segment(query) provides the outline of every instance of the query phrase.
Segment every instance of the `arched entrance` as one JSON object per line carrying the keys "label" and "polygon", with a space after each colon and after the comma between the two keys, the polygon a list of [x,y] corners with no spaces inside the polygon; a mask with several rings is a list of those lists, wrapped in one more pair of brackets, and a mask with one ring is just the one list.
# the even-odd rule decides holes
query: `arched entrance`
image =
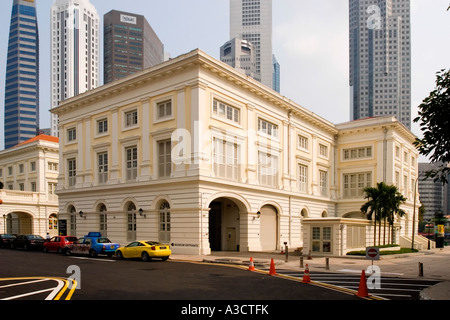
{"label": "arched entrance", "polygon": [[240,245],[240,215],[239,202],[235,200],[227,198],[218,198],[210,203],[209,210],[209,240],[211,251],[239,251]]}
{"label": "arched entrance", "polygon": [[17,234],[33,234],[33,217],[29,214],[21,212],[14,212],[16,213],[11,213],[6,216],[6,233]]}
{"label": "arched entrance", "polygon": [[278,214],[277,210],[274,206],[268,205],[264,205],[260,210],[261,215],[260,216],[260,229],[261,251],[272,251],[277,249],[278,239]]}

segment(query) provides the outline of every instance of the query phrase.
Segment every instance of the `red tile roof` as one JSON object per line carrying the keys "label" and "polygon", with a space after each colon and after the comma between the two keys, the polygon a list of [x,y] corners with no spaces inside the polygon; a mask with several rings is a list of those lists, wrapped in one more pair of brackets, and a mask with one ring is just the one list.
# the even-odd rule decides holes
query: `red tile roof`
{"label": "red tile roof", "polygon": [[52,142],[59,143],[59,138],[57,137],[42,134],[35,137],[21,143],[15,146],[20,146],[31,143],[36,141],[41,140]]}

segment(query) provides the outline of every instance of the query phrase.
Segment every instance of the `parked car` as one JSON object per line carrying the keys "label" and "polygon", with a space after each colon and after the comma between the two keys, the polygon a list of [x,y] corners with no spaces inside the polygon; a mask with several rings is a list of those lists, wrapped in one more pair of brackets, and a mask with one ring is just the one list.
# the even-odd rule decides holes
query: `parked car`
{"label": "parked car", "polygon": [[62,253],[66,249],[69,244],[71,244],[78,239],[77,237],[69,236],[54,236],[49,240],[44,243],[44,249],[43,247],[44,252],[55,252]]}
{"label": "parked car", "polygon": [[107,238],[101,236],[101,233],[95,232],[91,232],[82,238],[78,239],[73,243],[68,245],[64,251],[66,255],[77,254],[87,254],[91,256],[91,257],[95,257],[100,254],[105,255],[111,257],[120,246],[121,244],[113,243]]}
{"label": "parked car", "polygon": [[11,247],[11,243],[17,236],[14,234],[1,234],[0,237],[0,248],[9,248]]}
{"label": "parked car", "polygon": [[144,261],[148,261],[154,258],[159,258],[163,260],[167,260],[171,254],[171,250],[169,245],[160,243],[155,241],[136,241],[131,243],[124,247],[119,248],[116,252],[116,256],[120,259],[127,258],[140,258]]}
{"label": "parked car", "polygon": [[20,248],[24,249],[25,250],[30,250],[34,249],[38,250],[42,250],[44,244],[46,240],[42,237],[39,235],[18,235],[11,243],[11,248],[15,249]]}

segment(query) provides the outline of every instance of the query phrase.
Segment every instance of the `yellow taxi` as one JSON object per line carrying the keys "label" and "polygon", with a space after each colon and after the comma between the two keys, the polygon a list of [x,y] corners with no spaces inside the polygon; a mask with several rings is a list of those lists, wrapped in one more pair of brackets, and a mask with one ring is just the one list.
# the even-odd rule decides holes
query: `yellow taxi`
{"label": "yellow taxi", "polygon": [[171,254],[171,250],[169,244],[164,244],[154,241],[135,241],[128,244],[127,246],[118,248],[115,253],[117,258],[122,259],[140,258],[144,261],[149,261],[153,258],[158,258],[163,260],[167,260]]}

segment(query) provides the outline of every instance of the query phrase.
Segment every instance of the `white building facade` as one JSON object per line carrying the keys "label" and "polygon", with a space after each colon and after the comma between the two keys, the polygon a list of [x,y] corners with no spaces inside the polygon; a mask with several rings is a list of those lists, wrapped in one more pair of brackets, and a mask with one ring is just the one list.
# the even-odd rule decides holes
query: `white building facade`
{"label": "white building facade", "polygon": [[[99,231],[114,241],[124,244],[137,239],[152,239],[171,244],[173,252],[191,254],[208,254],[212,251],[275,251],[287,246],[323,254],[340,254],[370,244],[371,222],[360,215],[360,208],[364,201],[360,185],[349,184],[352,175],[364,174],[365,186],[375,186],[378,181],[394,182],[397,171],[411,179],[416,177],[417,167],[394,161],[396,147],[417,160],[417,152],[413,147],[414,136],[394,118],[390,117],[337,125],[327,121],[229,66],[212,58],[198,49],[162,64],[68,100],[52,111],[60,118],[60,174],[58,180],[59,218],[65,222],[68,234],[81,236],[90,231]],[[405,206],[408,216],[396,221],[397,238],[412,231],[413,203],[411,197]],[[349,158],[355,148],[365,151],[363,158]]]}
{"label": "white building facade", "polygon": [[58,220],[58,198],[55,193],[59,172],[59,147],[58,138],[44,135],[40,135],[19,145],[0,152],[0,182],[3,187],[0,191],[0,227],[1,233],[25,234],[34,234],[44,236],[48,233],[53,236],[58,235],[59,231]]}
{"label": "white building facade", "polygon": [[[96,8],[87,0],[54,0],[51,10],[51,108],[57,107],[60,102],[99,86],[100,76],[100,46],[100,20]],[[58,136],[58,120],[55,114],[51,115],[51,135]]]}

